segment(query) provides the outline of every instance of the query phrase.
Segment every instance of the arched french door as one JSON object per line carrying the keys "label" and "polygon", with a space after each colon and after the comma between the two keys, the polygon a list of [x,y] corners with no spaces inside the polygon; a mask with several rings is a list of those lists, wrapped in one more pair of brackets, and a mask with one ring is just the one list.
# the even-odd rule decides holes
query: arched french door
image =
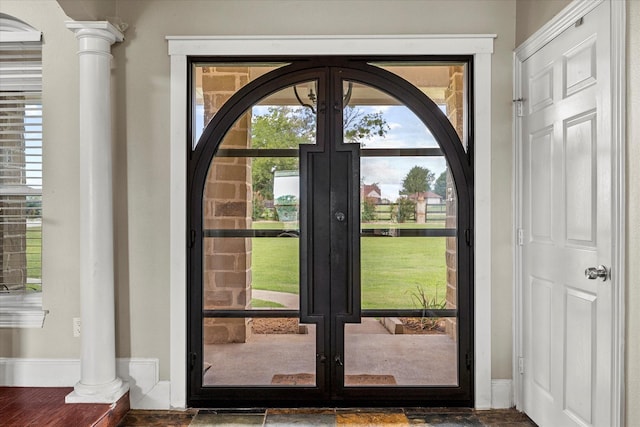
{"label": "arched french door", "polygon": [[[444,111],[418,88],[389,70],[361,59],[324,58],[294,60],[275,66],[206,62],[197,78],[215,83],[198,94],[211,119],[199,138],[195,119],[192,128],[194,144],[190,151],[188,188],[189,246],[188,345],[188,398],[190,406],[323,405],[473,405],[472,250],[473,187],[470,155]],[[441,196],[434,192],[439,183]]]}

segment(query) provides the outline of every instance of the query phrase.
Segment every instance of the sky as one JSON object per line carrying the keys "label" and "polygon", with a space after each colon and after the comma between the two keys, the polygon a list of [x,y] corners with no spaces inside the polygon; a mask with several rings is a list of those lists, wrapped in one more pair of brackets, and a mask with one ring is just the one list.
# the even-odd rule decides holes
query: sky
{"label": "sky", "polygon": [[36,105],[26,105],[24,122],[25,124],[25,170],[26,184],[32,188],[42,189],[42,108],[40,104]]}
{"label": "sky", "polygon": [[[361,179],[367,184],[378,183],[382,193],[381,197],[394,201],[399,197],[399,192],[402,187],[402,181],[412,167],[417,165],[428,169],[435,174],[436,179],[446,168],[446,162],[443,157],[368,157],[361,159]],[[373,106],[371,107],[360,107],[367,113],[381,111],[390,129],[384,138],[377,137],[364,143],[364,148],[437,148],[438,144],[426,126],[406,106],[388,106],[380,107]]]}

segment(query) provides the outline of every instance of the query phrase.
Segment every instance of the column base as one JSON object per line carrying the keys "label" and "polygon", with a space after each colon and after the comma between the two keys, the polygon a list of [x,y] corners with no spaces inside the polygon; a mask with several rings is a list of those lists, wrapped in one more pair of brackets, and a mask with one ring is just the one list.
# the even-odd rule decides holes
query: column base
{"label": "column base", "polygon": [[88,385],[78,382],[75,386],[73,391],[65,397],[65,403],[116,403],[123,395],[129,391],[129,385],[127,382],[123,382],[120,378],[116,378],[115,380],[109,383],[97,385]]}

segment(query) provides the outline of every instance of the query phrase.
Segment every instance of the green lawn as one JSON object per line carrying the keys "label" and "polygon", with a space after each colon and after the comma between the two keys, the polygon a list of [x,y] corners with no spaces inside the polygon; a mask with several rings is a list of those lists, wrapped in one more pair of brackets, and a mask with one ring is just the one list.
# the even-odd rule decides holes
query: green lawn
{"label": "green lawn", "polygon": [[[419,308],[411,296],[421,286],[429,298],[444,299],[446,291],[445,238],[407,237],[366,237],[361,240],[361,264],[362,308]],[[271,290],[298,294],[298,238],[253,238],[252,275],[254,289]],[[254,222],[254,228],[280,228],[281,224],[274,223]],[[419,226],[415,224],[385,224],[400,228],[415,228]],[[432,223],[421,227],[442,227],[443,223]],[[366,224],[365,227],[384,226],[380,224]]]}
{"label": "green lawn", "polygon": [[29,278],[41,278],[41,244],[42,230],[41,225],[37,227],[27,227],[26,245],[27,244],[26,252],[28,273],[27,274]]}
{"label": "green lawn", "polygon": [[258,299],[253,298],[251,302],[252,306],[252,308],[281,308],[286,307],[283,305],[275,302]]}
{"label": "green lawn", "polygon": [[422,287],[427,295],[431,298],[444,299],[446,290],[445,238],[422,238],[418,237],[396,238],[377,238],[371,237],[361,239],[361,270],[362,308],[417,308],[411,294],[417,291],[417,287]]}
{"label": "green lawn", "polygon": [[296,238],[254,238],[252,245],[252,286],[254,289],[275,291],[293,293],[298,294],[299,271],[298,266],[299,240]]}
{"label": "green lawn", "polygon": [[[447,238],[391,237],[366,237],[361,240],[361,264],[362,308],[418,308],[412,297],[418,287],[422,287],[430,298],[444,299],[446,290],[445,244]],[[269,290],[299,294],[298,238],[253,238],[252,275],[254,289]],[[29,227],[27,231],[27,259],[30,278],[41,278],[41,227]],[[363,224],[363,228],[384,227],[408,228],[427,227],[443,227],[442,221],[423,225],[413,223],[393,224]],[[253,227],[257,229],[283,228],[282,222],[254,222]],[[253,307],[278,307],[267,301],[253,300]]]}

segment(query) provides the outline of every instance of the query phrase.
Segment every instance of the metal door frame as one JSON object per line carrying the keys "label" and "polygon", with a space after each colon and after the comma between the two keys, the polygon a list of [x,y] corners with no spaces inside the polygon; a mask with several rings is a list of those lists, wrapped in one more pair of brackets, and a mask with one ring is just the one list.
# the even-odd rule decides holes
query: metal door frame
{"label": "metal door frame", "polygon": [[[214,156],[219,143],[238,117],[265,95],[293,83],[309,80],[311,76],[316,76],[329,64],[335,69],[339,69],[343,78],[360,82],[392,94],[399,99],[429,126],[438,142],[447,141],[441,145],[443,153],[448,160],[458,188],[458,223],[459,285],[468,279],[466,289],[459,301],[459,325],[467,329],[459,335],[468,338],[459,342],[459,356],[460,392],[445,392],[443,388],[431,387],[432,393],[424,393],[425,388],[420,387],[421,393],[406,387],[391,388],[342,390],[345,400],[327,399],[327,392],[300,393],[300,389],[269,388],[269,397],[265,398],[263,387],[257,402],[273,406],[297,404],[304,398],[307,405],[371,404],[372,399],[385,398],[380,404],[428,405],[432,404],[473,406],[473,400],[473,283],[473,153],[471,140],[469,151],[465,153],[453,127],[433,102],[412,85],[392,73],[365,63],[378,60],[447,61],[464,61],[471,64],[471,57],[407,58],[327,58],[289,59],[293,64],[273,71],[255,80],[237,92],[220,110],[207,127],[196,149],[190,156],[188,180],[189,230],[197,236],[202,234],[201,214],[202,188],[208,167]],[[212,388],[202,389],[201,382],[202,355],[197,350],[197,342],[202,343],[202,316],[194,314],[189,317],[188,347],[191,355],[196,354],[196,361],[188,364],[189,392],[189,405],[206,406],[216,394],[215,406],[235,406],[247,396],[248,388],[240,387],[235,391],[225,387],[225,398],[221,400],[220,393],[211,393]],[[202,306],[201,267],[201,239],[195,238],[189,252],[188,285],[191,291],[188,296],[188,312],[193,313]],[[395,390],[401,390],[401,396],[397,401],[388,397]],[[191,62],[212,61],[213,58],[191,58]],[[352,221],[359,223],[359,210],[352,209],[355,213]],[[324,336],[320,323],[317,337]],[[319,117],[318,140],[322,128]],[[313,145],[300,152],[313,151]],[[474,103],[468,98],[469,111]],[[331,337],[339,337],[341,333],[331,333]],[[305,304],[302,294],[301,314]],[[305,179],[301,174],[301,185],[305,185]],[[470,68],[468,82],[472,81]],[[474,128],[470,119],[469,130]],[[242,62],[252,62],[243,57]],[[325,124],[327,130],[332,124]],[[301,294],[304,287],[301,281]]]}

